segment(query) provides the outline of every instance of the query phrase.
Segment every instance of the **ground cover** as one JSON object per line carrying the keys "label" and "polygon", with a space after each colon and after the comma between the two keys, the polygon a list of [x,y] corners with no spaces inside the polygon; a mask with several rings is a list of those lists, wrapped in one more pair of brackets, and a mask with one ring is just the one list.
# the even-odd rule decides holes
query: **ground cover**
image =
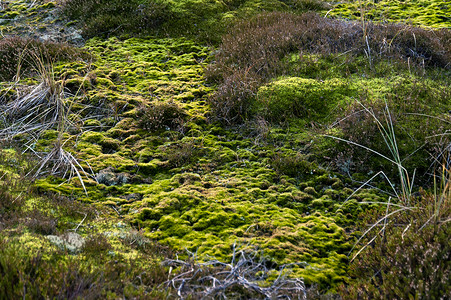
{"label": "ground cover", "polygon": [[334,6],[329,13],[329,15],[356,20],[361,20],[362,16],[366,20],[381,22],[397,22],[406,23],[418,26],[423,26],[435,28],[449,28],[451,24],[450,16],[451,12],[450,6],[445,2],[425,0],[423,1],[345,1]]}
{"label": "ground cover", "polygon": [[[409,175],[416,169],[416,198],[438,203],[426,190],[434,182],[430,174],[442,167],[443,198],[440,213],[422,214],[412,226],[412,215],[401,215],[390,221],[403,224],[402,233],[391,227],[395,240],[385,245],[390,249],[406,236],[409,246],[419,241],[416,233],[424,229],[436,252],[449,255],[443,233],[450,228],[447,224],[449,141],[448,128],[451,101],[449,71],[449,31],[427,31],[416,28],[367,24],[367,32],[357,24],[331,20],[312,14],[300,15],[301,11],[313,9],[325,11],[321,2],[291,1],[213,1],[199,11],[191,9],[197,1],[162,1],[146,12],[148,3],[130,3],[127,9],[144,9],[144,16],[156,18],[142,35],[127,27],[115,30],[121,18],[130,18],[129,12],[111,10],[122,3],[113,1],[100,12],[79,16],[90,2],[66,1],[64,9],[72,9],[86,36],[97,36],[86,40],[80,53],[56,59],[57,55],[41,50],[44,70],[53,74],[45,83],[66,91],[55,103],[64,103],[64,114],[55,114],[56,122],[48,122],[47,113],[31,120],[25,134],[2,129],[7,145],[26,146],[31,157],[37,154],[42,163],[26,163],[12,150],[2,150],[3,187],[1,249],[7,258],[18,247],[21,256],[12,263],[1,261],[6,278],[26,278],[7,292],[13,297],[30,285],[29,295],[69,295],[71,285],[105,286],[95,293],[100,297],[160,297],[164,282],[173,276],[171,296],[187,292],[175,285],[184,267],[197,268],[216,275],[215,270],[195,263],[215,260],[233,262],[237,244],[244,251],[265,260],[266,276],[255,280],[261,286],[269,285],[283,266],[291,278],[301,279],[309,287],[316,284],[321,292],[339,292],[343,298],[391,295],[392,286],[364,280],[366,262],[376,269],[381,261],[392,259],[391,250],[373,250],[377,259],[358,260],[349,268],[350,258],[362,248],[353,246],[368,226],[392,207],[408,207],[408,211],[437,211],[437,207],[406,204],[398,192],[403,182],[395,177],[400,167],[373,153],[392,157],[379,130],[388,124],[375,122],[375,117],[384,120],[390,114],[390,123],[396,127],[397,151]],[[28,87],[40,86],[43,76],[33,76],[32,66],[22,80],[2,83],[2,111],[19,101]],[[42,275],[37,283],[25,276],[32,271],[43,275],[44,269],[64,279],[58,287],[42,290],[48,278]],[[222,26],[209,30],[207,25],[217,19],[237,25],[218,43]],[[423,286],[419,278],[417,295],[426,295],[432,289],[446,288],[441,280]],[[187,25],[186,37],[181,37],[186,20],[194,21],[205,15],[210,16],[201,21],[202,33]],[[10,189],[9,178],[25,178],[25,174],[36,174],[34,183],[23,180],[18,188]],[[184,20],[158,18],[159,9],[186,16]],[[178,252],[177,269],[163,267],[159,262],[171,260],[171,251]],[[0,124],[6,128],[17,119],[17,113],[4,113]],[[75,158],[63,169],[54,152]],[[357,189],[381,170],[391,179],[388,183],[381,175],[362,188]],[[373,152],[337,140],[345,139],[371,148]],[[85,244],[78,249],[68,235],[73,234]],[[211,283],[201,281],[188,291],[194,292]],[[60,44],[44,43],[38,47],[64,49]],[[103,19],[112,11],[119,15],[109,23]],[[29,2],[12,1],[10,10],[20,3],[33,9]],[[439,273],[446,278],[450,268],[441,265]],[[19,191],[29,188],[34,191],[24,198]],[[281,11],[254,16],[258,10]],[[90,292],[82,288],[76,296],[86,296]],[[125,278],[119,286],[113,274]],[[42,246],[37,258],[29,254]],[[18,53],[36,49],[21,46]],[[245,292],[240,289],[229,292],[236,296]],[[41,4],[42,9],[54,9],[51,4]],[[405,286],[403,277],[393,285]],[[174,28],[161,36],[168,24]],[[26,206],[17,208],[15,198]],[[380,204],[397,199],[388,207]],[[404,252],[394,252],[394,261]],[[46,123],[45,131],[35,125]],[[108,261],[120,262],[110,268]],[[237,21],[244,14],[249,20]],[[144,268],[132,269],[137,263]],[[286,13],[293,8],[297,14]],[[404,289],[405,296],[413,291]]]}

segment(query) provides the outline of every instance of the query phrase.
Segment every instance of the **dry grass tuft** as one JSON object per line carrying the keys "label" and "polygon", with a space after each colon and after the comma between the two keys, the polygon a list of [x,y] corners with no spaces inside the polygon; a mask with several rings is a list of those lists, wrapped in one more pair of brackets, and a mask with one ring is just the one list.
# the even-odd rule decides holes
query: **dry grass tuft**
{"label": "dry grass tuft", "polygon": [[[66,144],[69,140],[67,133],[73,129],[77,130],[81,127],[72,121],[73,113],[72,108],[74,101],[69,98],[73,96],[65,90],[64,81],[56,79],[52,67],[52,61],[47,61],[44,56],[38,54],[39,49],[34,49],[31,53],[29,59],[33,64],[33,72],[37,74],[37,83],[33,85],[23,85],[16,81],[11,84],[10,90],[14,90],[14,96],[9,95],[0,97],[0,141],[5,142],[18,139],[22,142],[25,150],[30,150],[38,156],[41,162],[34,175],[36,177],[43,175],[55,175],[72,177],[77,176],[86,192],[82,177],[90,176],[71,153],[66,150]],[[33,149],[44,133],[51,129],[57,131],[57,137],[53,144],[53,148],[43,156]]]}

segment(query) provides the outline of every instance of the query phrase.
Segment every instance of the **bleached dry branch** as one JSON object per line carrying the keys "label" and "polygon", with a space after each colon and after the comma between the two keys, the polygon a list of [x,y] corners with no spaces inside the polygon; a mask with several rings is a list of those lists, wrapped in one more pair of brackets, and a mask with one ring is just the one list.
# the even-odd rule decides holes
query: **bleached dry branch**
{"label": "bleached dry branch", "polygon": [[[204,299],[217,299],[240,298],[245,297],[251,299],[306,299],[306,289],[303,281],[298,278],[288,278],[289,270],[292,265],[282,265],[278,269],[270,268],[271,262],[265,259],[263,255],[257,250],[252,251],[240,250],[234,244],[232,258],[230,263],[225,263],[215,259],[204,262],[198,262],[194,259],[189,261],[178,260],[165,260],[164,264],[173,268],[179,268],[179,273],[165,283],[167,287],[171,287],[177,291],[177,295],[182,299],[189,297]],[[271,279],[276,275],[276,279]]]}

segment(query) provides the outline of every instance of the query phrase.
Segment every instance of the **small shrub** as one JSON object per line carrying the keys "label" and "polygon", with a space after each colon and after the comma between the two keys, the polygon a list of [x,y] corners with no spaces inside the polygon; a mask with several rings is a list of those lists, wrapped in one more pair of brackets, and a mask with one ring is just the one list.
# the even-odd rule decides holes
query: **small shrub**
{"label": "small shrub", "polygon": [[56,218],[50,216],[36,209],[32,211],[26,214],[29,216],[25,220],[25,225],[32,231],[36,233],[44,235],[48,235],[55,234],[57,230],[57,226],[58,222]]}
{"label": "small shrub", "polygon": [[396,298],[409,299],[442,299],[451,293],[449,282],[451,267],[451,247],[448,239],[451,233],[451,225],[447,220],[451,212],[449,193],[442,204],[439,215],[431,216],[431,212],[436,212],[434,196],[423,193],[412,210],[397,214],[389,220],[389,224],[383,232],[351,264],[350,269],[351,281],[348,286],[342,286],[338,291],[344,299],[392,299]]}
{"label": "small shrub", "polygon": [[24,195],[16,194],[17,191],[23,188],[25,188],[22,182],[15,180],[6,174],[0,171],[0,174],[3,173],[0,177],[1,178],[0,185],[0,230],[12,224],[17,223],[19,218],[23,214],[22,209],[25,202],[25,198]]}
{"label": "small shrub", "polygon": [[[33,160],[28,156],[10,149],[6,150],[0,150],[0,230],[6,228],[17,225],[21,218],[27,214],[24,210],[28,195],[32,194],[32,183],[26,176],[33,166]],[[6,148],[6,144],[1,146]]]}
{"label": "small shrub", "polygon": [[330,6],[327,2],[319,0],[282,0],[280,1],[286,4],[292,9],[298,11],[319,11],[327,9],[331,8],[330,7]]}
{"label": "small shrub", "polygon": [[2,66],[0,69],[0,81],[11,81],[17,75],[28,74],[31,72],[36,71],[36,64],[35,59],[40,58],[47,62],[74,60],[80,58],[89,58],[89,55],[80,50],[63,43],[43,42],[31,38],[11,37],[5,37],[0,40],[0,65]]}
{"label": "small shrub", "polygon": [[307,160],[307,157],[299,153],[276,153],[271,160],[271,165],[274,169],[279,175],[287,175],[291,177],[305,176],[305,175],[310,173],[314,168],[315,170],[315,165]]}
{"label": "small shrub", "polygon": [[253,79],[251,75],[245,73],[237,72],[232,75],[228,76],[220,86],[215,94],[209,98],[209,103],[211,107],[213,118],[218,120],[225,124],[230,125],[240,123],[247,119],[247,114],[254,98],[257,92],[257,88],[260,83],[258,77]]}
{"label": "small shrub", "polygon": [[182,132],[184,130],[183,125],[187,117],[186,113],[174,102],[155,102],[147,106],[141,106],[138,110],[137,114],[138,122],[138,126],[142,128],[150,131],[165,130],[174,130]]}
{"label": "small shrub", "polygon": [[111,34],[132,33],[146,32],[153,29],[157,29],[165,22],[173,17],[173,14],[169,8],[168,2],[161,0],[148,1],[130,0],[61,0],[61,13],[71,19],[80,21],[84,35],[89,37],[96,36],[107,36]]}
{"label": "small shrub", "polygon": [[82,250],[86,253],[86,252],[92,254],[100,254],[104,253],[112,248],[112,247],[108,240],[104,234],[94,234],[96,235],[92,235],[88,238],[84,242]]}
{"label": "small shrub", "polygon": [[182,142],[173,144],[166,146],[162,146],[161,149],[164,153],[163,157],[167,160],[168,167],[172,168],[176,168],[193,163],[201,156],[205,154],[205,150],[191,141],[187,142]]}
{"label": "small shrub", "polygon": [[171,258],[175,255],[170,248],[166,246],[162,245],[156,241],[148,239],[141,230],[136,230],[132,229],[128,234],[124,235],[121,239],[124,245],[131,247],[135,249],[138,249],[144,253],[154,256]]}

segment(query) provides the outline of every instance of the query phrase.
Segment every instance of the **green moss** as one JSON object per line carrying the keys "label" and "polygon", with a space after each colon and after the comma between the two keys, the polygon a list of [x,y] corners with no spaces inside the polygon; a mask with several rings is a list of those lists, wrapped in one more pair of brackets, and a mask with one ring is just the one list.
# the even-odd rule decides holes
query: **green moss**
{"label": "green moss", "polygon": [[102,151],[107,153],[113,151],[115,151],[119,149],[120,143],[118,140],[111,138],[107,137],[103,134],[99,132],[88,131],[86,132],[85,132],[81,135],[80,140],[83,141],[90,143],[99,145],[102,147]]}
{"label": "green moss", "polygon": [[[144,252],[133,251],[118,239],[129,234],[117,223],[131,223],[148,237],[180,252],[181,258],[185,249],[196,253],[201,260],[211,256],[228,262],[234,243],[257,245],[276,265],[296,263],[292,276],[305,278],[306,284],[319,284],[325,290],[346,281],[347,255],[357,234],[348,234],[359,221],[359,215],[373,206],[361,202],[377,202],[385,200],[373,190],[362,190],[349,199],[354,185],[351,181],[332,173],[334,162],[329,150],[343,151],[335,142],[321,137],[322,128],[346,116],[355,98],[367,105],[387,102],[401,112],[413,113],[424,110],[439,114],[449,108],[450,100],[446,91],[447,79],[429,79],[428,74],[417,76],[418,70],[401,69],[387,61],[368,66],[368,58],[349,54],[319,55],[292,53],[285,58],[290,68],[284,77],[276,78],[259,88],[251,113],[267,119],[231,128],[207,122],[211,112],[206,100],[216,87],[204,81],[205,64],[212,60],[211,49],[186,38],[124,37],[96,38],[87,41],[85,49],[94,55],[95,62],[56,63],[55,75],[66,78],[66,86],[78,93],[73,99],[85,131],[80,135],[67,135],[83,167],[94,170],[94,178],[85,178],[88,196],[77,181],[51,177],[37,179],[35,186],[40,192],[70,195],[101,211],[95,220],[83,220],[84,214],[73,212],[71,216],[57,213],[51,215],[64,223],[57,230],[73,229],[80,224],[77,232],[88,239],[93,230],[107,231],[106,237],[112,248],[111,256],[105,251],[85,251],[83,259],[97,267],[105,261],[138,256]],[[172,21],[199,27],[229,22],[267,10],[288,10],[289,6],[300,5],[302,1],[190,1],[171,1],[176,12],[187,17],[184,21],[176,18]],[[160,125],[157,129],[137,124],[140,109],[156,104],[175,103],[180,111],[180,127]],[[38,143],[39,149],[50,146],[59,132],[47,131]],[[400,151],[406,151],[407,136],[414,137],[410,132],[400,136]],[[99,184],[94,181],[100,174],[109,175],[110,179]],[[327,132],[344,137],[344,130],[333,128]],[[423,127],[406,120],[408,130]],[[11,170],[11,163],[0,170]]]}
{"label": "green moss", "polygon": [[451,22],[448,17],[451,13],[451,8],[440,1],[426,0],[418,1],[376,1],[367,1],[355,2],[347,1],[336,4],[328,15],[351,19],[359,19],[363,17],[366,20],[378,21],[405,22],[406,20],[414,25],[425,26],[439,28],[446,28],[451,26]]}
{"label": "green moss", "polygon": [[294,117],[305,118],[313,118],[317,119],[326,116],[330,109],[348,100],[351,94],[351,90],[346,82],[335,79],[323,81],[293,77],[282,78],[268,84],[259,88],[255,110],[256,113],[262,115],[270,120],[278,122]]}

